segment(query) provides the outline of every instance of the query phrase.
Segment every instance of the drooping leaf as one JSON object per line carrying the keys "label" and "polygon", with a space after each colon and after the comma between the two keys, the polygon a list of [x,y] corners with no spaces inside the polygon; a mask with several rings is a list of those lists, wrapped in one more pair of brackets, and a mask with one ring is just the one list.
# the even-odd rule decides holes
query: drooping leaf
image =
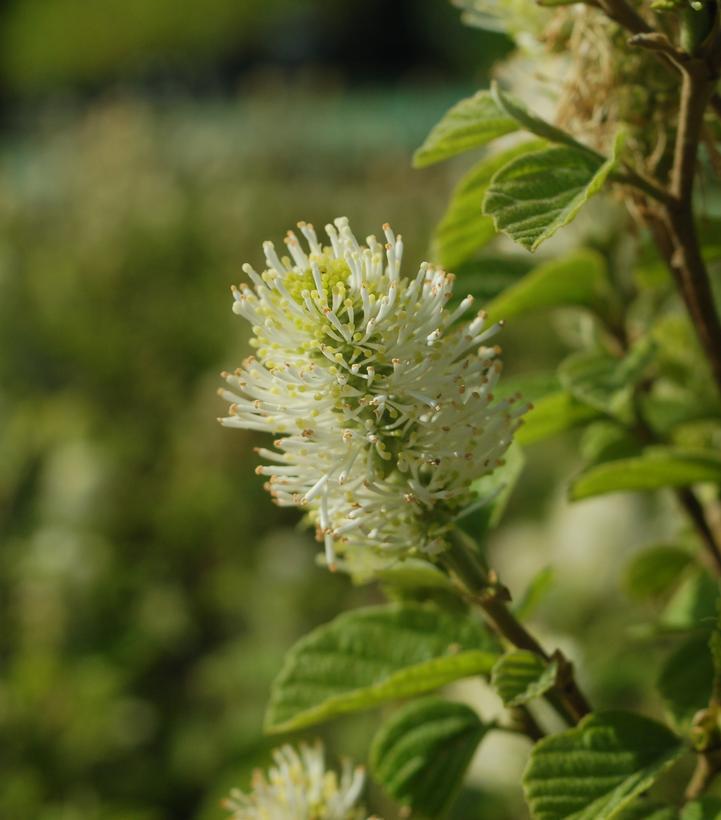
{"label": "drooping leaf", "polygon": [[538,149],[540,144],[537,140],[521,144],[484,158],[478,163],[462,178],[452,194],[449,205],[434,234],[433,255],[445,267],[454,268],[469,258],[473,252],[485,245],[497,234],[491,217],[484,214],[482,208],[484,196],[491,179],[496,172],[513,159],[527,152]]}
{"label": "drooping leaf", "polygon": [[552,567],[543,567],[531,580],[523,594],[513,608],[514,613],[519,621],[525,621],[530,618],[550,589],[554,580],[554,572]]}
{"label": "drooping leaf", "polygon": [[601,255],[591,250],[581,249],[538,266],[516,284],[501,294],[486,307],[490,321],[507,320],[515,316],[539,310],[567,306],[577,306],[603,310],[609,290],[606,263]]}
{"label": "drooping leaf", "polygon": [[615,165],[615,156],[605,161],[584,151],[566,146],[555,146],[544,150],[526,154],[512,161],[495,174],[489,186],[484,201],[484,212],[493,217],[496,230],[503,232],[529,250],[534,251],[561,228],[571,222],[588,199],[599,192]]}
{"label": "drooping leaf", "polygon": [[533,407],[524,417],[524,423],[516,433],[516,440],[523,445],[528,445],[573,428],[596,418],[600,415],[599,411],[578,401],[566,391],[558,391],[542,398],[535,403]]}
{"label": "drooping leaf", "polygon": [[488,90],[482,90],[454,105],[433,128],[422,145],[415,153],[413,159],[414,167],[421,168],[463,152],[483,145],[499,137],[517,130],[518,126],[515,120],[500,109]]}
{"label": "drooping leaf", "polygon": [[541,696],[554,686],[558,670],[556,661],[546,663],[534,653],[524,650],[515,650],[507,653],[498,660],[492,671],[491,682],[504,704],[509,707],[522,705],[533,699]]}
{"label": "drooping leaf", "polygon": [[594,150],[580,143],[570,134],[560,129],[533,113],[517,98],[503,91],[495,80],[491,85],[490,93],[498,108],[514,120],[525,130],[545,140],[584,152],[603,162],[605,158]]}
{"label": "drooping leaf", "polygon": [[473,710],[463,704],[430,697],[413,702],[399,709],[381,728],[373,741],[370,753],[370,765],[374,776],[397,801],[424,817],[437,818],[441,816],[458,790],[476,748],[487,730]]}
{"label": "drooping leaf", "polygon": [[678,758],[684,749],[678,738],[661,724],[636,714],[621,712],[601,712],[586,716],[576,728],[542,739],[534,748],[524,778],[524,788],[532,815],[537,820],[606,820],[616,816],[651,786],[664,770]]}
{"label": "drooping leaf", "polygon": [[497,643],[482,623],[464,615],[447,613],[433,607],[413,604],[370,607],[346,613],[306,635],[288,653],[281,671],[273,685],[266,720],[266,729],[270,732],[289,731],[318,723],[340,714],[371,708],[380,703],[431,691],[459,678],[489,673],[500,652]]}
{"label": "drooping leaf", "polygon": [[680,820],[721,820],[721,798],[713,796],[706,795],[685,805],[681,811]]}
{"label": "drooping leaf", "polygon": [[630,595],[637,600],[660,599],[668,595],[676,588],[683,578],[682,572],[694,561],[691,554],[682,548],[670,545],[659,545],[644,550],[635,556],[628,564],[625,574],[625,586]]}
{"label": "drooping leaf", "polygon": [[570,498],[574,501],[598,495],[626,491],[640,491],[653,490],[665,487],[682,487],[704,482],[721,483],[721,458],[718,454],[702,451],[691,451],[661,446],[646,449],[641,456],[613,461],[592,467],[580,475],[571,485]]}
{"label": "drooping leaf", "polygon": [[708,705],[713,683],[713,665],[708,643],[708,632],[690,637],[668,657],[662,668],[658,681],[658,689],[670,713],[679,727],[691,722],[696,712]]}

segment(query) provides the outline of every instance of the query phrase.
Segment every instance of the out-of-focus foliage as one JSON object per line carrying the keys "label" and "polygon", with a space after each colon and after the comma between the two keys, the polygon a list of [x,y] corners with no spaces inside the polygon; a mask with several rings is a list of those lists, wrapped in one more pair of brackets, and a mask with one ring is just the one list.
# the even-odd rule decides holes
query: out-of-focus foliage
{"label": "out-of-focus foliage", "polygon": [[314,565],[315,546],[309,533],[294,533],[295,516],[282,516],[267,498],[253,472],[252,437],[223,432],[215,420],[223,405],[215,395],[218,370],[234,367],[247,352],[242,324],[233,318],[228,286],[241,279],[241,261],[258,262],[260,238],[281,236],[299,217],[322,223],[342,209],[369,233],[387,219],[402,226],[410,257],[420,258],[447,184],[442,174],[418,176],[406,160],[428,122],[453,96],[361,94],[353,98],[308,96],[275,90],[226,104],[181,104],[163,111],[129,98],[99,105],[77,120],[48,117],[33,136],[21,135],[4,144],[0,177],[0,522],[0,608],[1,618],[0,733],[2,737],[0,817],[49,819],[194,817],[209,792],[209,817],[218,816],[216,796],[264,751],[260,725],[269,687],[285,650],[308,628],[369,597]]}

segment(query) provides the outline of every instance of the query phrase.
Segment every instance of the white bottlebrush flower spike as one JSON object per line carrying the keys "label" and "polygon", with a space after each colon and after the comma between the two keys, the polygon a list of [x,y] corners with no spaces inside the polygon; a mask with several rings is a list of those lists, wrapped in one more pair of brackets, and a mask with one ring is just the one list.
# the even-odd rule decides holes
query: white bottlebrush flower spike
{"label": "white bottlebrush flower spike", "polygon": [[336,553],[361,548],[401,557],[418,552],[432,555],[445,549],[445,536],[458,514],[473,501],[471,481],[496,468],[525,409],[513,400],[493,403],[492,392],[501,370],[498,348],[483,345],[500,327],[484,328],[484,313],[457,327],[453,326],[474,301],[469,295],[453,310],[448,309],[454,276],[424,262],[412,280],[401,277],[402,240],[385,224],[385,247],[372,236],[360,245],[343,217],[325,228],[331,245],[322,247],[311,225],[299,223],[308,251],[291,231],[285,240],[290,256],[279,257],[270,241],[263,244],[268,268],[260,274],[247,264],[243,267],[253,284],[234,289],[234,311],[252,323],[257,353],[232,374],[223,373],[230,389],[219,391],[232,405],[223,425],[276,433],[275,450],[262,448],[257,451],[269,463],[256,469],[270,478],[267,485],[277,504],[305,508],[324,543],[328,566],[334,567]]}
{"label": "white bottlebrush flower spike", "polygon": [[260,771],[254,773],[251,792],[247,794],[234,789],[224,804],[231,813],[232,820],[362,820],[366,813],[358,804],[364,784],[364,773],[361,767],[353,768],[349,761],[344,761],[339,775],[334,771],[325,769],[323,746],[318,742],[312,746],[301,744],[299,751],[287,744],[273,752],[274,765],[267,774]]}

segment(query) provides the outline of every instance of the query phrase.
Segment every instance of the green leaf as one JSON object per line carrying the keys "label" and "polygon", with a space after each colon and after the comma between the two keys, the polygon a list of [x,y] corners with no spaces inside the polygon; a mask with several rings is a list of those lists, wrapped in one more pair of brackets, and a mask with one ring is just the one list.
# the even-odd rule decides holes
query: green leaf
{"label": "green leaf", "polygon": [[604,310],[609,290],[606,263],[601,255],[592,250],[582,249],[538,266],[522,279],[491,302],[486,308],[490,321],[507,320],[515,316],[543,309],[571,306],[586,307],[595,310]]}
{"label": "green leaf", "polygon": [[561,228],[571,222],[588,199],[600,191],[616,162],[615,156],[605,161],[585,151],[564,146],[558,146],[526,154],[512,161],[495,174],[489,186],[484,201],[484,213],[492,216],[497,230],[505,233],[530,251],[534,251]]}
{"label": "green leaf", "polygon": [[434,234],[433,256],[445,267],[454,268],[469,258],[474,251],[488,243],[497,234],[491,217],[484,215],[482,208],[484,196],[491,179],[497,171],[513,159],[539,147],[538,140],[521,144],[483,159],[472,168],[460,181],[453,193],[449,205]]}
{"label": "green leaf", "polygon": [[661,625],[679,630],[695,629],[699,627],[708,628],[712,627],[717,617],[716,606],[719,589],[718,585],[705,570],[699,568],[686,573],[686,577],[682,582],[664,609],[661,619]]}
{"label": "green leaf", "polygon": [[502,465],[495,469],[492,473],[474,481],[471,486],[472,491],[478,496],[479,500],[491,499],[480,508],[474,518],[474,525],[483,529],[494,528],[499,524],[516,484],[522,473],[525,463],[525,457],[521,448],[517,443],[513,442],[505,454]]}
{"label": "green leaf", "polygon": [[488,90],[481,90],[471,97],[463,100],[452,107],[433,128],[422,145],[414,154],[413,165],[417,168],[425,167],[460,153],[483,145],[499,137],[517,130],[518,126],[515,120],[500,109]]}
{"label": "green leaf", "polygon": [[636,345],[623,359],[619,359],[600,349],[587,350],[572,354],[563,361],[559,368],[559,376],[562,386],[576,398],[604,413],[615,416],[629,424],[633,419],[633,399],[634,387],[643,376],[654,356],[654,344],[649,340],[643,340]]}
{"label": "green leaf", "polygon": [[625,586],[629,594],[637,600],[659,599],[669,595],[682,579],[682,572],[694,561],[688,551],[674,546],[660,545],[646,549],[635,556],[628,564],[625,575]]}
{"label": "green leaf", "polygon": [[503,379],[494,389],[494,397],[505,398],[520,394],[525,400],[535,402],[552,393],[559,392],[560,384],[556,373],[551,371],[541,371],[532,373],[522,374]]}
{"label": "green leaf", "polygon": [[540,740],[534,748],[524,778],[524,787],[533,818],[537,820],[561,820],[566,817],[575,820],[605,820],[616,816],[651,786],[664,770],[674,762],[684,750],[678,738],[661,724],[636,714],[620,712],[600,712],[588,716],[574,729]]}
{"label": "green leaf", "polygon": [[399,802],[426,817],[437,818],[442,815],[460,786],[468,766],[479,743],[487,730],[474,711],[465,705],[432,697],[416,701],[403,707],[384,724],[374,739],[370,753],[370,764],[374,777]]}
{"label": "green leaf", "polygon": [[548,141],[584,152],[603,162],[605,159],[601,154],[577,141],[572,135],[556,127],[529,111],[525,105],[517,98],[503,91],[495,80],[491,86],[490,93],[498,108],[514,120],[526,130]]}
{"label": "green leaf", "polygon": [[622,458],[626,458],[639,455],[643,449],[637,438],[624,426],[613,421],[604,419],[589,425],[584,431],[580,447],[583,458],[587,465],[597,464]]}
{"label": "green leaf", "polygon": [[544,567],[533,577],[519,600],[513,608],[514,613],[519,621],[525,621],[530,618],[550,589],[554,580],[554,571],[552,567]]}
{"label": "green leaf", "polygon": [[492,670],[491,682],[504,704],[509,707],[522,705],[533,699],[541,696],[554,686],[559,667],[555,660],[547,663],[529,650],[514,650],[501,657]]}
{"label": "green leaf", "polygon": [[708,633],[690,637],[670,655],[662,667],[658,682],[658,689],[670,713],[678,726],[690,723],[696,713],[708,705],[711,694],[713,679],[713,665],[708,643]]}
{"label": "green leaf", "polygon": [[703,451],[689,451],[671,447],[654,447],[648,449],[639,457],[618,460],[595,466],[581,474],[571,485],[570,499],[577,500],[604,494],[626,491],[645,491],[668,487],[682,487],[704,482],[721,483],[721,455]]}
{"label": "green leaf", "polygon": [[532,268],[528,257],[484,253],[484,254],[456,268],[455,292],[462,296],[470,294],[480,300],[482,304],[486,304],[504,290],[514,284]]}
{"label": "green leaf", "polygon": [[462,615],[447,613],[433,607],[414,604],[369,607],[346,613],[306,635],[288,653],[281,671],[273,685],[266,720],[266,731],[277,733],[298,729],[321,722],[340,714],[372,708],[378,704],[430,691],[459,678],[489,673],[500,652],[496,641],[481,622]]}
{"label": "green leaf", "polygon": [[566,391],[560,391],[548,395],[540,399],[524,417],[524,423],[516,433],[516,440],[523,445],[528,445],[560,433],[594,419],[600,415],[598,411],[591,407],[578,401]]}
{"label": "green leaf", "polygon": [[374,580],[400,587],[423,588],[433,588],[449,590],[455,589],[453,584],[447,575],[434,565],[425,560],[414,558],[409,558],[390,562],[385,566],[374,570],[370,580]]}
{"label": "green leaf", "polygon": [[693,801],[685,805],[681,811],[680,820],[721,820],[721,798],[713,796],[705,796],[700,799]]}
{"label": "green leaf", "polygon": [[651,801],[645,798],[641,798],[634,801],[632,805],[615,815],[616,820],[678,820],[678,813],[675,807],[660,804]]}

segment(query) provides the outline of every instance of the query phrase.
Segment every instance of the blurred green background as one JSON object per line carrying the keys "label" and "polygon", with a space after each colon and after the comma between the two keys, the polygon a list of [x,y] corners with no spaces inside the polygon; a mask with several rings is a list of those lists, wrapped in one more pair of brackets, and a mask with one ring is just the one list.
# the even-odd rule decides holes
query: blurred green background
{"label": "blurred green background", "polygon": [[[273,508],[253,470],[252,435],[219,428],[218,370],[235,367],[247,352],[247,329],[230,311],[229,285],[240,280],[242,262],[261,263],[260,241],[280,237],[301,218],[321,225],[343,213],[363,236],[389,221],[404,234],[410,267],[427,254],[430,234],[463,163],[419,172],[410,169],[410,155],[446,107],[487,79],[489,68],[508,48],[503,37],[464,29],[446,2],[214,1],[198,4],[153,0],[14,0],[0,10],[0,529],[0,818],[11,820],[146,820],[223,817],[218,801],[231,785],[245,785],[252,766],[265,763],[271,745],[260,733],[267,690],[286,650],[303,632],[343,610],[379,598],[375,589],[358,589],[317,567],[312,536],[296,528],[297,515]],[[539,629],[579,654],[576,639],[624,626],[630,616],[614,590],[617,580],[607,545],[596,544],[598,527],[621,548],[638,538],[650,511],[631,501],[585,504],[570,518],[559,483],[573,465],[571,447],[555,443],[535,452],[495,549],[509,584],[521,586],[546,563],[563,563],[554,599],[539,613]],[[497,774],[492,756],[481,757],[474,770],[476,796],[469,792],[457,810],[458,818],[520,818],[519,793],[507,784],[524,760],[524,744],[507,749],[516,770]],[[553,365],[563,348],[545,319],[519,322],[504,339],[511,372]],[[629,650],[604,686],[607,705],[634,702],[643,662]],[[333,753],[350,752],[362,759],[374,722],[361,717],[323,731]],[[587,657],[585,669],[601,668],[613,649],[600,641]],[[562,582],[595,567],[587,587]],[[371,801],[390,820],[393,810],[372,794]]]}

